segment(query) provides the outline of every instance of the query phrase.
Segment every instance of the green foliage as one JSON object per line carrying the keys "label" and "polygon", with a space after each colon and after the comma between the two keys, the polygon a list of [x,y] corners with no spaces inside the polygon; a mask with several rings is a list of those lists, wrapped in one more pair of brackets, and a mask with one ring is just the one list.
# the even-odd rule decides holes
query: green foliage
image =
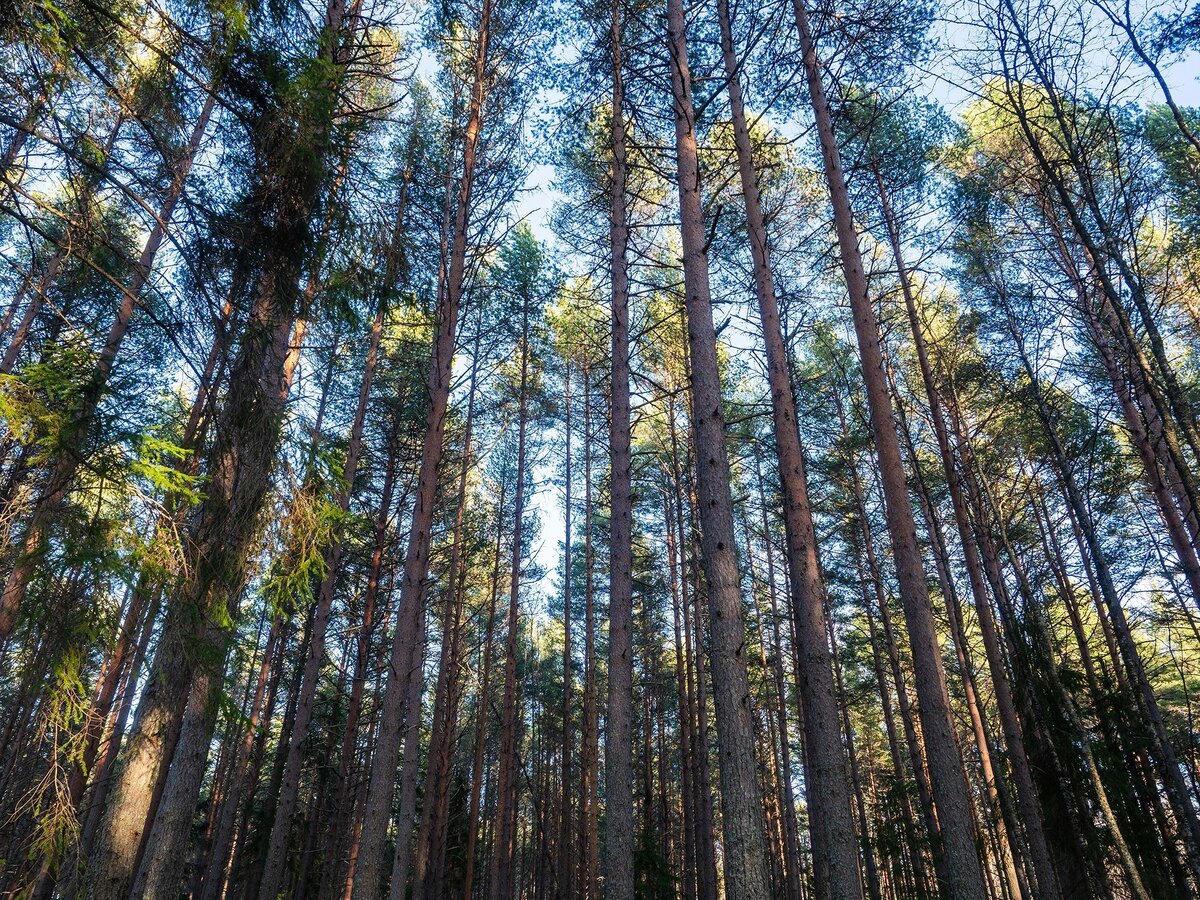
{"label": "green foliage", "polygon": [[337,500],[340,480],[340,457],[328,451],[317,454],[305,483],[291,498],[287,519],[282,526],[280,536],[281,550],[274,558],[261,587],[261,592],[273,609],[285,613],[304,608],[313,599],[316,588],[328,573],[327,549],[349,520]]}
{"label": "green foliage", "polygon": [[671,871],[668,863],[655,843],[655,834],[648,828],[644,828],[639,833],[634,853],[634,861],[635,897],[639,900],[673,900],[677,895],[676,877]]}
{"label": "green foliage", "polygon": [[153,491],[163,496],[189,505],[197,503],[202,499],[202,495],[197,489],[201,478],[190,474],[180,465],[191,457],[191,450],[151,432],[137,436],[129,467],[134,477],[144,480]]}
{"label": "green foliage", "polygon": [[47,348],[42,359],[24,367],[19,375],[0,375],[0,416],[12,437],[30,448],[32,462],[41,463],[52,457],[61,447],[63,434],[72,420],[72,414],[82,383],[94,359],[91,349],[80,342],[55,343]]}
{"label": "green foliage", "polygon": [[[1200,153],[1181,132],[1170,110],[1164,104],[1150,108],[1143,121],[1146,138],[1158,157],[1171,190],[1172,205],[1186,236],[1187,242],[1194,246],[1200,241]],[[1200,115],[1196,110],[1186,109],[1181,112],[1193,134],[1200,133]]]}

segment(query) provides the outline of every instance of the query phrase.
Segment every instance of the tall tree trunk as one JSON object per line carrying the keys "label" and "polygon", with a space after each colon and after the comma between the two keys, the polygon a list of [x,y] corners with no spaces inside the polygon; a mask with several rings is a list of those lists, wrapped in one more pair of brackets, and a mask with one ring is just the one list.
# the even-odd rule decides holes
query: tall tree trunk
{"label": "tall tree trunk", "polygon": [[[258,894],[263,900],[275,900],[283,887],[283,870],[305,753],[310,745],[310,731],[321,668],[324,662],[326,637],[345,547],[345,536],[339,531],[323,551],[324,575],[318,587],[312,614],[311,635],[303,667],[292,729],[285,744],[287,748]],[[356,478],[371,390],[391,292],[395,291],[403,236],[408,188],[411,177],[414,140],[410,137],[407,164],[402,177],[397,208],[386,258],[384,280],[369,333],[368,343],[343,471],[343,483],[336,496],[337,505],[343,516],[348,512]],[[331,357],[314,432],[319,438],[334,361]]]}
{"label": "tall tree trunk", "polygon": [[585,346],[583,360],[583,383],[584,405],[583,429],[584,449],[584,512],[585,622],[583,725],[581,756],[581,797],[583,808],[580,818],[581,836],[581,896],[586,900],[599,900],[598,880],[599,870],[599,723],[596,678],[596,621],[594,585],[595,563],[593,535],[591,375],[588,352]]}
{"label": "tall tree trunk", "polygon": [[915,528],[883,364],[878,326],[868,288],[820,65],[803,0],[792,0],[834,217],[838,246],[852,310],[875,445],[885,497],[886,516],[912,650],[919,711],[945,854],[946,893],[954,900],[985,900],[985,882],[975,842],[970,799],[947,692],[943,663]]}
{"label": "tall tree trunk", "polygon": [[574,789],[572,764],[574,750],[573,741],[574,731],[572,719],[573,678],[572,591],[572,546],[573,542],[572,521],[573,504],[572,491],[572,438],[571,363],[568,358],[564,371],[565,464],[564,483],[564,568],[563,661],[560,764],[561,780],[555,889],[557,900],[571,900],[574,896],[574,883],[575,865],[572,856],[575,829],[571,825]]}
{"label": "tall tree trunk", "polygon": [[701,199],[697,132],[686,46],[686,26],[682,0],[668,0],[668,36],[673,97],[687,320],[699,502],[706,587],[710,609],[710,652],[719,743],[725,884],[728,900],[765,900],[771,893],[760,789],[757,781],[745,646],[746,641],[735,544],[730,475],[710,293],[705,229]]}
{"label": "tall tree trunk", "polygon": [[463,896],[469,900],[473,899],[474,875],[477,865],[480,814],[482,806],[482,792],[486,781],[485,764],[485,741],[488,728],[490,700],[490,683],[500,570],[503,514],[506,485],[502,480],[496,510],[496,539],[493,554],[493,564],[486,630],[481,651],[482,661],[476,708],[475,736],[473,754],[463,888]]}
{"label": "tall tree trunk", "polygon": [[[0,644],[7,640],[37,563],[38,555],[54,518],[62,508],[77,469],[85,455],[85,445],[96,410],[103,398],[112,368],[156,259],[215,106],[215,92],[210,92],[194,125],[187,143],[175,165],[172,179],[129,281],[123,288],[121,302],[89,378],[82,387],[80,395],[71,413],[64,437],[66,441],[40,491],[22,543],[21,556],[10,572],[0,595]],[[38,295],[43,297],[48,284],[39,284]]]}
{"label": "tall tree trunk", "polygon": [[403,900],[406,893],[411,856],[411,842],[416,806],[416,793],[418,773],[422,697],[424,690],[424,660],[427,614],[423,604],[418,610],[417,639],[411,659],[407,693],[405,700],[404,745],[401,766],[401,795],[391,872],[389,896],[392,900]]}
{"label": "tall tree trunk", "polygon": [[783,498],[783,513],[788,553],[792,608],[799,645],[796,649],[808,762],[805,785],[812,826],[813,856],[821,862],[817,870],[837,874],[817,883],[817,897],[833,900],[852,900],[863,897],[859,871],[859,854],[853,821],[851,789],[847,777],[830,649],[825,632],[825,590],[818,563],[816,541],[786,349],[770,261],[770,245],[761,203],[758,179],[742,95],[728,0],[718,0],[717,7],[724,63],[755,284],[766,349],[776,448]]}
{"label": "tall tree trunk", "polygon": [[[852,541],[862,596],[863,609],[867,620],[874,674],[881,701],[885,728],[892,764],[892,773],[916,897],[923,899],[927,896],[928,876],[922,841],[909,798],[908,782],[903,770],[904,758],[899,741],[888,678],[885,672],[880,646],[882,641],[878,634],[867,575],[863,570],[861,550],[857,541]],[[940,836],[935,833],[929,836],[929,842],[940,841]]]}
{"label": "tall tree trunk", "polygon": [[[169,617],[122,770],[110,798],[100,841],[91,858],[90,895],[98,900],[123,900],[136,873],[139,888],[152,894],[173,894],[182,874],[178,860],[183,857],[216,714],[216,691],[220,683],[213,670],[222,671],[230,631],[225,623],[234,619],[249,549],[268,487],[290,381],[286,371],[301,258],[293,249],[306,243],[310,214],[320,189],[319,167],[310,167],[272,193],[273,216],[255,301],[231,375],[208,465],[209,479],[204,500],[197,509],[187,544],[189,578],[175,613]],[[346,9],[339,0],[331,2],[323,28],[320,54],[344,67],[339,49]],[[158,805],[141,873],[135,871],[160,768],[172,759],[163,794],[171,802]],[[316,123],[315,151],[326,152],[327,123]]]}
{"label": "tall tree trunk", "polygon": [[[865,595],[865,584],[874,584],[875,606],[878,611],[893,685],[895,689],[910,762],[917,788],[926,830],[932,844],[935,869],[940,881],[947,881],[945,850],[942,834],[942,825],[938,818],[930,777],[915,724],[914,715],[901,665],[888,599],[883,590],[882,574],[879,565],[856,471],[854,472],[855,498],[860,526],[863,552],[867,565],[867,577],[863,578],[860,569],[860,579],[864,585],[864,606],[870,624],[872,618],[870,598]],[[857,544],[857,538],[851,542]]]}
{"label": "tall tree trunk", "polygon": [[273,618],[271,627],[263,653],[249,714],[242,739],[239,743],[231,770],[232,779],[229,791],[221,800],[210,845],[208,863],[199,900],[219,900],[223,895],[232,870],[233,854],[237,817],[241,802],[258,770],[250,765],[271,673],[276,663],[276,649],[284,624],[282,615],[276,614]]}
{"label": "tall tree trunk", "polygon": [[[113,773],[117,764],[118,756],[133,707],[138,680],[150,645],[162,598],[156,596],[141,628],[129,667],[120,690],[120,699],[114,721],[110,730],[103,754],[92,777],[92,787],[81,829],[77,858],[84,862],[90,859],[94,842],[106,804],[106,800]],[[68,897],[78,894],[78,890],[65,890]]]}
{"label": "tall tree trunk", "polygon": [[[312,633],[304,666],[291,738],[287,746],[286,761],[269,839],[259,894],[265,900],[274,900],[281,891],[287,842],[295,809],[305,749],[309,746],[309,732],[316,701],[316,694],[320,672],[325,656],[325,636],[329,622],[344,548],[344,535],[338,533],[323,552],[325,575],[319,586],[313,617]],[[368,345],[343,473],[343,483],[337,495],[337,506],[344,515],[348,510],[353,487],[357,474],[362,438],[387,305],[380,300],[370,329]]]}
{"label": "tall tree trunk", "polygon": [[[668,407],[668,427],[672,451],[672,481],[676,491],[675,507],[677,530],[682,547],[685,534],[688,548],[686,565],[681,561],[680,585],[683,608],[684,643],[687,648],[686,669],[689,704],[687,714],[694,725],[691,743],[697,859],[698,897],[702,900],[716,900],[718,894],[711,780],[708,756],[707,693],[702,647],[701,592],[695,533],[684,524],[684,467],[680,459],[680,451],[675,419],[675,406],[672,402]],[[694,498],[688,497],[692,502],[691,509],[694,515]]]}
{"label": "tall tree trunk", "polygon": [[627,265],[628,226],[626,222],[626,145],[622,48],[621,1],[612,0],[610,32],[612,75],[612,117],[609,226],[611,264],[611,347],[612,369],[609,443],[611,474],[610,573],[609,594],[609,660],[605,747],[606,842],[605,847],[605,895],[612,900],[633,900],[635,827],[632,797],[632,759],[631,736],[633,679],[632,616],[632,514],[630,432],[629,285]]}
{"label": "tall tree trunk", "polygon": [[360,722],[368,671],[372,658],[370,645],[377,623],[376,609],[389,544],[388,533],[399,461],[396,435],[387,436],[387,454],[379,507],[375,517],[373,542],[362,605],[362,612],[355,640],[354,665],[332,805],[333,819],[326,841],[326,897],[344,887],[342,859],[338,856],[340,841],[348,827],[352,830],[354,798],[349,795],[351,769],[357,754]]}
{"label": "tall tree trunk", "polygon": [[1035,896],[1048,900],[1059,896],[1060,892],[1047,841],[1038,798],[1024,746],[1023,730],[1018,718],[983,575],[983,571],[948,433],[908,270],[905,261],[897,223],[891,207],[889,193],[876,162],[873,170],[914,345],[954,514],[992,680],[993,689],[1007,748],[1035,881]]}
{"label": "tall tree trunk", "polygon": [[758,486],[762,536],[767,566],[766,576],[770,605],[772,633],[771,637],[772,657],[770,666],[775,690],[777,726],[780,737],[782,812],[784,826],[785,874],[789,899],[798,900],[802,893],[801,855],[797,830],[795,797],[793,792],[791,750],[788,721],[786,683],[783,666],[783,651],[780,633],[774,550],[759,454],[755,452],[755,480]]}
{"label": "tall tree trunk", "polygon": [[452,758],[462,688],[460,674],[462,655],[467,558],[463,551],[465,510],[467,503],[468,479],[472,463],[472,443],[481,337],[483,308],[480,303],[469,380],[461,464],[457,491],[459,505],[455,516],[442,655],[433,713],[433,729],[430,741],[430,766],[427,778],[426,801],[421,830],[424,840],[419,837],[414,868],[413,897],[417,900],[437,900],[441,896],[446,850]]}
{"label": "tall tree trunk", "polygon": [[434,344],[430,359],[429,380],[429,408],[400,595],[400,611],[383,700],[383,714],[372,767],[355,880],[354,900],[375,900],[383,880],[383,858],[401,736],[400,721],[416,651],[418,608],[423,604],[445,424],[451,386],[458,313],[464,287],[471,202],[485,91],[485,66],[487,62],[493,0],[483,0],[475,51],[470,104],[463,140],[462,173],[446,287],[438,305]]}
{"label": "tall tree trunk", "polygon": [[[858,818],[865,877],[869,896],[874,900],[882,900],[882,896],[878,868],[871,843],[866,804],[861,784],[857,752],[855,747],[854,734],[849,715],[849,704],[846,697],[846,688],[839,659],[836,653],[832,656],[843,731],[846,739],[851,783]],[[831,614],[826,609],[826,628],[830,644],[834,645],[836,638]]]}
{"label": "tall tree trunk", "polygon": [[693,768],[694,753],[693,714],[693,703],[685,673],[685,652],[681,626],[681,602],[680,579],[682,563],[679,552],[674,509],[674,492],[664,489],[664,528],[666,535],[668,572],[672,601],[675,651],[674,664],[679,710],[679,754],[683,847],[682,870],[683,896],[689,898],[697,896],[697,874],[698,862],[694,805]]}
{"label": "tall tree trunk", "polygon": [[[939,579],[947,606],[947,621],[961,676],[964,697],[971,723],[992,830],[995,834],[993,844],[997,867],[1004,880],[1004,889],[1009,897],[1021,898],[1029,892],[1015,862],[1010,834],[1015,828],[1016,818],[1005,782],[995,767],[989,728],[981,710],[973,661],[969,655],[964,625],[963,609],[953,579],[947,547],[940,521],[931,499],[907,425],[902,420],[900,431],[905,440],[908,456],[916,482],[918,497],[925,519]],[[902,407],[898,406],[898,411],[903,419]]]}
{"label": "tall tree trunk", "polygon": [[489,890],[490,900],[511,900],[513,893],[518,811],[518,784],[520,776],[519,737],[520,718],[517,677],[520,618],[520,594],[523,553],[528,414],[529,348],[529,297],[523,297],[522,309],[516,481],[514,495],[514,521],[510,567],[510,583],[504,666],[505,679],[501,705],[501,727],[495,820],[496,828],[492,857]]}

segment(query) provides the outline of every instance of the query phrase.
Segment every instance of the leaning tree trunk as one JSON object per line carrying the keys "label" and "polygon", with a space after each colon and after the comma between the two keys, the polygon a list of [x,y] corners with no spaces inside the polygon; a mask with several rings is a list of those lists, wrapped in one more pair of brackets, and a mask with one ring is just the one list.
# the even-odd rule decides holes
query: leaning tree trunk
{"label": "leaning tree trunk", "polygon": [[[96,198],[97,179],[102,177],[115,145],[130,117],[123,109],[118,112],[103,144],[99,149],[99,164],[90,161],[83,164],[90,172],[76,199],[79,219],[71,218],[66,219],[65,241],[58,244],[35,283],[31,277],[24,282],[23,288],[33,287],[33,292],[17,329],[0,359],[0,374],[7,375],[13,371],[35,321],[46,299],[48,293],[57,281],[63,266],[71,255],[80,253],[77,243],[86,246],[88,209]],[[10,313],[6,326],[12,322]]]}
{"label": "leaning tree trunk", "polygon": [[[144,285],[200,140],[206,129],[212,106],[211,96],[192,132],[192,139],[172,182],[129,284],[124,287],[122,302],[90,377],[82,384],[79,396],[58,439],[62,446],[43,484],[38,487],[28,524],[19,542],[18,554],[0,592],[0,648],[6,643],[11,633],[54,517],[62,507],[74,474],[85,453],[86,437],[137,299]],[[69,256],[75,223],[68,223],[67,244],[56,249],[38,280],[23,317],[0,363],[0,374],[7,375],[12,372],[37,316]],[[103,159],[108,159],[127,119],[122,113],[110,131],[102,150]],[[86,216],[95,194],[94,185],[89,181],[80,194],[81,216]]]}
{"label": "leaning tree trunk", "polygon": [[[1124,673],[1118,672],[1119,678],[1128,677],[1135,702],[1146,720],[1148,743],[1157,763],[1168,800],[1176,816],[1190,871],[1198,879],[1195,811],[1174,750],[1164,725],[1156,696],[1139,653],[1108,563],[1108,558],[1075,477],[1073,468],[1039,381],[1032,378],[1032,367],[1022,345],[1018,345],[1022,362],[1034,388],[1035,409],[1055,460],[1055,467],[1077,528],[1090,557],[1101,596],[1108,608],[1109,616]],[[1006,298],[1002,297],[1011,330],[1017,327]]]}
{"label": "leaning tree trunk", "polygon": [[843,272],[847,283],[885,501],[885,511],[912,650],[919,711],[945,855],[946,893],[955,900],[986,900],[985,881],[975,842],[970,797],[950,707],[943,664],[915,527],[883,363],[878,326],[868,288],[821,69],[803,0],[792,0],[832,206]]}
{"label": "leaning tree trunk", "polygon": [[710,613],[710,652],[718,735],[723,818],[725,889],[728,900],[765,900],[771,894],[761,794],[756,776],[755,739],[749,700],[750,692],[745,651],[746,640],[737,563],[729,464],[717,353],[717,339],[712,313],[704,220],[700,191],[698,140],[687,57],[685,17],[682,0],[668,0],[668,36],[673,97],[684,275],[693,404],[692,426],[695,436],[697,481],[702,529],[703,562]]}
{"label": "leaning tree trunk", "polygon": [[417,608],[423,604],[445,424],[451,386],[458,313],[465,280],[469,217],[485,90],[485,68],[489,44],[492,0],[484,0],[475,52],[471,100],[464,137],[463,166],[446,287],[438,307],[436,329],[429,370],[429,406],[399,603],[400,608],[383,699],[382,717],[372,765],[353,892],[354,900],[375,900],[383,880],[385,845],[401,737],[400,726],[417,636]]}
{"label": "leaning tree trunk", "polygon": [[793,615],[799,644],[796,649],[808,766],[805,781],[815,858],[821,862],[816,871],[833,874],[817,891],[831,900],[862,898],[858,848],[853,820],[851,789],[847,776],[831,650],[825,634],[825,588],[819,567],[816,540],[785,343],[771,266],[769,242],[736,60],[728,0],[719,0],[717,7],[723,56],[757,297],[765,342],[776,446],[781,485]]}
{"label": "leaning tree trunk", "polygon": [[899,230],[879,167],[875,164],[873,171],[920,370],[961,544],[966,568],[992,679],[993,690],[1006,743],[1035,881],[1034,895],[1045,900],[1061,896],[1046,837],[1040,805],[1024,744],[1023,730],[1018,717],[983,574],[983,570],[949,436],[908,270],[904,259]]}

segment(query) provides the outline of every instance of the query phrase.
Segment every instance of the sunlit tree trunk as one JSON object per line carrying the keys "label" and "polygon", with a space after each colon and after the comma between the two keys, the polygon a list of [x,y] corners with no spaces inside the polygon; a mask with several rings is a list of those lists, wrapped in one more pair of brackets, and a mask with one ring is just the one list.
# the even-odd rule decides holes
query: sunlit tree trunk
{"label": "sunlit tree trunk", "polygon": [[1035,895],[1042,898],[1055,898],[1060,893],[1046,838],[1038,797],[1025,751],[1023,730],[1018,718],[983,575],[983,571],[944,418],[938,389],[918,312],[911,278],[905,261],[897,223],[891,207],[888,189],[876,164],[873,171],[910,328],[917,354],[918,363],[958,530],[966,568],[992,679],[992,685],[1006,744],[1035,882]]}
{"label": "sunlit tree trunk", "polygon": [[796,649],[809,766],[805,783],[812,826],[813,856],[821,861],[820,870],[837,874],[817,886],[818,897],[845,900],[863,897],[859,877],[859,854],[853,821],[851,789],[847,776],[830,650],[825,633],[825,588],[818,565],[816,540],[783,333],[770,260],[770,245],[764,218],[734,46],[728,0],[719,0],[717,8],[721,33],[722,51],[758,302],[767,356],[767,369],[774,420],[774,436],[783,495],[783,516],[787,540],[792,608],[799,645]]}

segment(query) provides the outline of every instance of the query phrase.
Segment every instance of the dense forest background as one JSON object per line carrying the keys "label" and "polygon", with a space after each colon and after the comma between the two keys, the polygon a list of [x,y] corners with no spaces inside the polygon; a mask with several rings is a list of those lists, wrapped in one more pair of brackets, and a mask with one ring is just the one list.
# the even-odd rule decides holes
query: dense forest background
{"label": "dense forest background", "polygon": [[1200,7],[1110,0],[665,0],[29,0],[0,7],[0,891],[15,898],[699,900],[1015,900],[1188,898],[1200,894],[1200,117],[1196,108]]}

